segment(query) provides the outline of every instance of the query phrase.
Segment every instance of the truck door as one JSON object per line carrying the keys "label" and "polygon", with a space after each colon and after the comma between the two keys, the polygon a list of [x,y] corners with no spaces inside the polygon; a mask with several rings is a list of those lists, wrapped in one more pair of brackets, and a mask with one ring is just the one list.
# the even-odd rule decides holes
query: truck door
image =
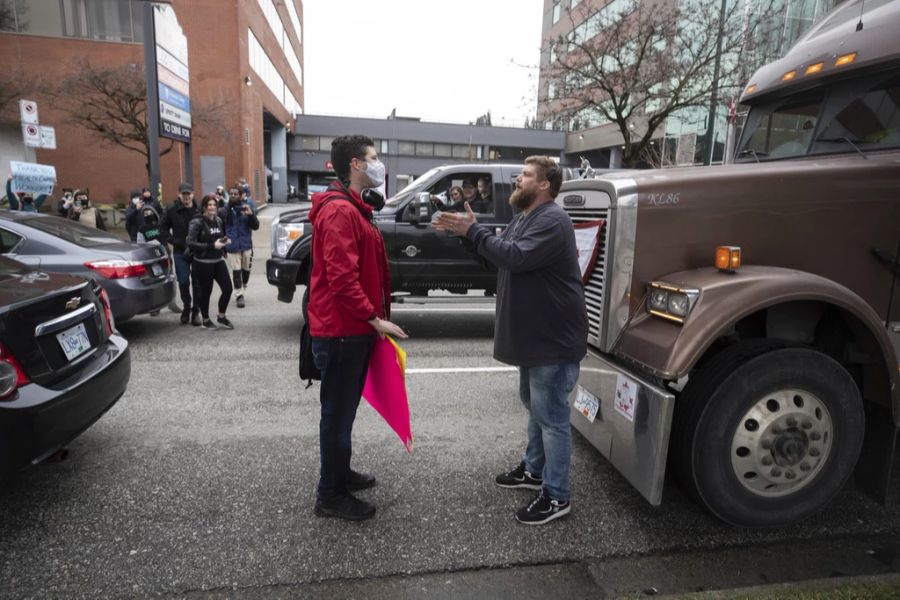
{"label": "truck door", "polygon": [[[468,289],[495,289],[496,269],[485,268],[460,237],[433,229],[429,223],[412,223],[411,216],[412,202],[402,210],[398,219],[391,249],[391,261],[398,264],[401,284],[396,291],[424,292],[430,289],[445,289],[462,292]],[[482,171],[449,172],[424,191],[431,194],[436,207],[442,210],[461,210],[461,206],[453,206],[449,199],[452,188],[457,187],[471,195],[480,178],[486,178],[491,185],[495,183],[494,170],[486,168]],[[476,213],[479,222],[492,223],[496,221],[495,211]]]}

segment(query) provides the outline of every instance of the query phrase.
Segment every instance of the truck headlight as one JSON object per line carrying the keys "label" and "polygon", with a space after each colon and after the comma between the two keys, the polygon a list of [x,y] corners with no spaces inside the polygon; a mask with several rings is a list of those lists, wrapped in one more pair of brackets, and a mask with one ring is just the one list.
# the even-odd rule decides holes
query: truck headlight
{"label": "truck headlight", "polygon": [[304,234],[304,223],[279,223],[275,228],[274,234],[275,242],[275,249],[277,254],[282,257],[286,256],[292,244]]}
{"label": "truck headlight", "polygon": [[691,288],[684,288],[661,282],[652,282],[648,284],[647,305],[648,312],[654,315],[681,323],[686,319],[699,296],[699,290]]}

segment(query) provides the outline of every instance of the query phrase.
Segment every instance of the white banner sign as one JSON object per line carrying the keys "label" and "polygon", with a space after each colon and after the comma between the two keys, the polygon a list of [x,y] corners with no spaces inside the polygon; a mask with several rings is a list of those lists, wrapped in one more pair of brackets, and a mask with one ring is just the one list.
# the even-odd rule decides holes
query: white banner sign
{"label": "white banner sign", "polygon": [[56,174],[55,167],[49,165],[45,165],[15,161],[10,161],[12,177],[11,185],[12,191],[17,193],[26,192],[37,195],[46,194],[51,194],[56,180]]}
{"label": "white banner sign", "polygon": [[23,124],[22,127],[23,138],[24,144],[28,147],[41,147],[41,142],[40,129],[39,125],[33,124]]}
{"label": "white banner sign", "polygon": [[189,81],[189,70],[187,66],[181,62],[174,56],[159,45],[157,45],[157,63],[168,69],[178,77],[186,81]]}
{"label": "white banner sign", "polygon": [[20,118],[22,124],[38,124],[38,115],[37,102],[30,100],[22,99],[19,100]]}

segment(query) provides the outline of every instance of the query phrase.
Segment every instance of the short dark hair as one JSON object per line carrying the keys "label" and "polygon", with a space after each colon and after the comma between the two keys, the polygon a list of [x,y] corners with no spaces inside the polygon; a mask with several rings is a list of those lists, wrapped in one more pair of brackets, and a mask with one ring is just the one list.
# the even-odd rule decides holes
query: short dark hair
{"label": "short dark hair", "polygon": [[200,205],[201,210],[205,210],[209,202],[215,203],[218,208],[218,199],[215,195],[211,194],[205,194],[202,199]]}
{"label": "short dark hair", "polygon": [[353,158],[364,160],[369,146],[374,147],[374,141],[370,137],[362,135],[350,135],[335,138],[332,143],[331,154],[331,160],[333,168],[340,179],[344,180],[349,179],[350,173],[350,164]]}
{"label": "short dark hair", "polygon": [[562,170],[549,156],[533,155],[526,158],[525,163],[536,166],[542,178],[547,180],[550,184],[549,195],[555,199],[559,192],[562,182]]}

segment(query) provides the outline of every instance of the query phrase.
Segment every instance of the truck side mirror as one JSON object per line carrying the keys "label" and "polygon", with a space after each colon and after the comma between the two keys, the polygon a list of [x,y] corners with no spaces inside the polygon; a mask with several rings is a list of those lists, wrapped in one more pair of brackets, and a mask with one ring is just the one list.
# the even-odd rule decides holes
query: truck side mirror
{"label": "truck side mirror", "polygon": [[408,218],[411,223],[416,224],[426,223],[430,222],[432,210],[430,195],[428,192],[419,192],[413,199],[408,209],[409,213]]}

